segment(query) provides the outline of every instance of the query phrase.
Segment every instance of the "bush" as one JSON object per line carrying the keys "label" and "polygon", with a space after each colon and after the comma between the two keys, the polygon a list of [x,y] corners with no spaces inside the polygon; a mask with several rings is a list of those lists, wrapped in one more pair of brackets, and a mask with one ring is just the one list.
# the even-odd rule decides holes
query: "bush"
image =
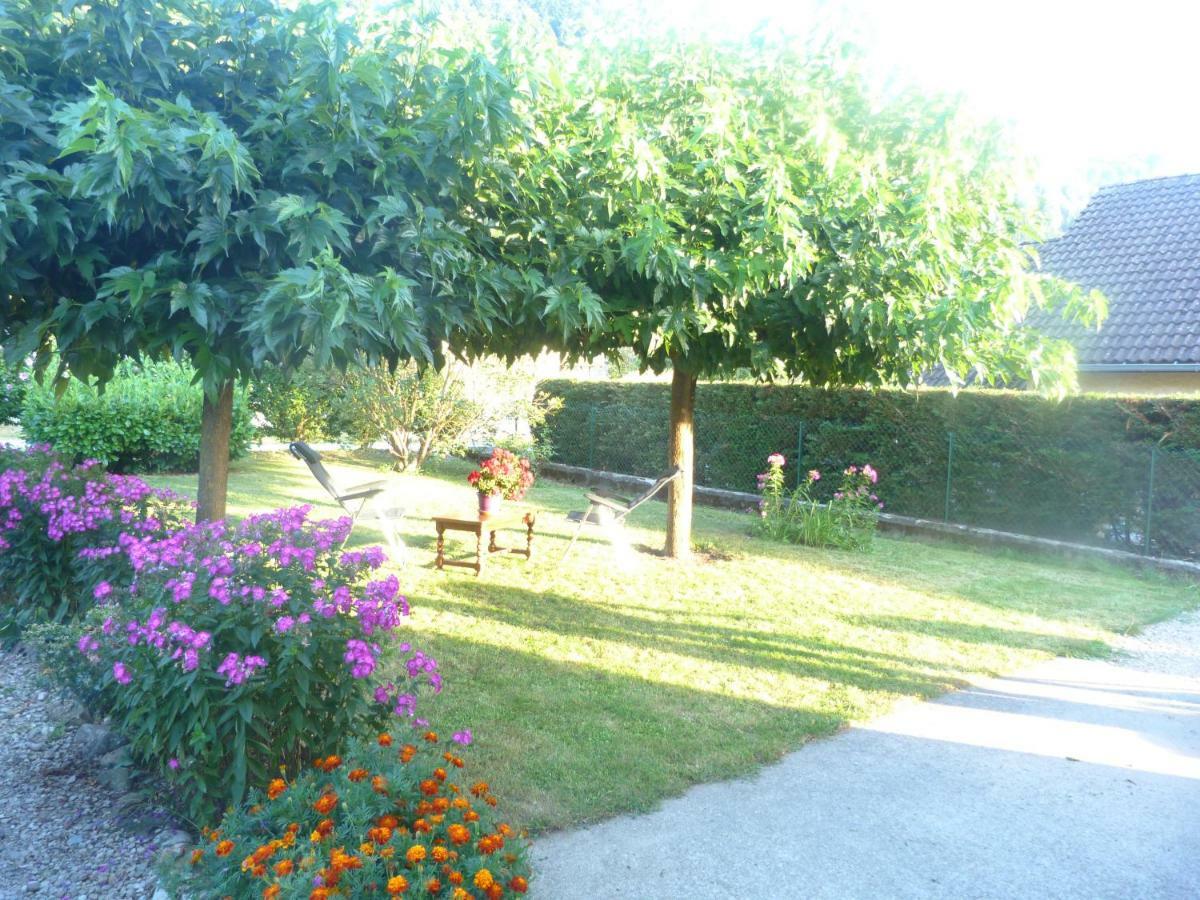
{"label": "bush", "polygon": [[883,506],[874,490],[878,475],[869,464],[848,467],[842,474],[841,483],[830,499],[822,504],[813,498],[814,488],[822,481],[819,470],[810,470],[795,490],[789,493],[785,487],[785,458],[780,454],[772,454],[768,459],[768,470],[759,476],[761,489],[759,533],[773,539],[819,547],[833,547],[841,549],[863,549],[871,544],[877,525],[877,513]]}
{"label": "bush", "polygon": [[[890,513],[941,519],[946,511],[950,432],[954,437],[950,521],[1066,540],[1109,543],[1138,550],[1143,543],[1149,461],[1153,445],[1161,449],[1154,504],[1175,517],[1200,516],[1200,458],[1189,450],[1200,445],[1200,400],[1079,396],[1058,402],[1025,392],[981,391],[962,392],[837,389],[733,383],[698,386],[695,437],[697,484],[734,490],[752,491],[761,458],[782,450],[796,465],[787,486],[797,488],[795,475],[811,468],[838,471],[866,458],[876,466]],[[556,379],[540,387],[565,403],[549,416],[541,432],[552,442],[557,462],[654,477],[665,468],[670,385],[641,382],[581,382]],[[1155,549],[1167,555],[1199,555],[1200,545],[1193,530],[1167,530],[1167,518],[1153,533]],[[814,499],[829,500],[835,486],[822,482],[814,488]]]}
{"label": "bush", "polygon": [[122,585],[130,583],[132,573],[121,558],[112,553],[81,559],[80,552],[94,544],[114,545],[122,534],[145,537],[158,536],[190,519],[191,506],[169,492],[153,489],[136,477],[109,474],[93,461],[69,468],[48,448],[36,445],[27,450],[0,449],[0,641],[13,642],[27,626],[39,622],[61,622],[74,619],[93,602],[92,587],[103,580]]}
{"label": "bush", "polygon": [[320,441],[336,439],[349,429],[339,396],[340,380],[338,373],[317,369],[308,364],[294,371],[269,369],[257,376],[250,386],[248,402],[252,411],[266,419],[265,432],[284,440]]}
{"label": "bush", "polygon": [[29,375],[24,366],[8,364],[0,355],[0,424],[11,422],[18,419],[24,401]]}
{"label": "bush", "polygon": [[193,897],[228,897],[234,900],[324,900],[331,897],[498,897],[526,893],[529,875],[526,842],[497,817],[487,783],[460,781],[464,765],[460,748],[430,732],[403,737],[386,731],[377,740],[353,742],[344,756],[321,759],[290,781],[279,777],[252,795],[247,804],[229,813],[191,854],[189,870],[177,877],[174,889]]}
{"label": "bush", "polygon": [[[434,661],[402,643],[409,685],[380,684],[369,694],[366,685],[409,610],[394,576],[371,581],[370,573],[384,562],[382,550],[340,551],[351,527],[349,518],[309,522],[307,506],[249,517],[236,526],[223,522],[186,526],[164,537],[123,537],[117,544],[136,576],[130,590],[122,592],[103,582],[95,587],[97,597],[120,597],[120,602],[93,611],[77,648],[93,665],[101,696],[98,704],[130,742],[134,759],[169,783],[182,809],[195,820],[205,820],[229,803],[241,802],[248,782],[262,782],[282,764],[294,770],[317,755],[332,752],[344,735],[383,726],[389,714],[412,715],[420,682],[441,689]],[[114,549],[101,546],[84,554],[102,559]]]}
{"label": "bush", "polygon": [[[65,457],[78,461],[95,458],[114,471],[175,472],[195,472],[198,467],[203,398],[201,388],[192,382],[192,370],[171,362],[137,364],[123,363],[103,391],[74,379],[58,399],[50,386],[33,385],[27,393],[20,421],[27,440],[50,444]],[[231,457],[236,458],[246,454],[252,435],[249,410],[242,390],[235,392],[233,426],[230,441]]]}

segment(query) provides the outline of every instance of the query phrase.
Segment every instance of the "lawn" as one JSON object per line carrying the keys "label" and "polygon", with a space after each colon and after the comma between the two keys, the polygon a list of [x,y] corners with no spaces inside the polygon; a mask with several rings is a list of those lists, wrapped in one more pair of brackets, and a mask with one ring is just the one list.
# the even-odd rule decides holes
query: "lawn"
{"label": "lawn", "polygon": [[[694,563],[680,566],[649,551],[661,544],[665,507],[651,502],[633,514],[633,543],[645,545],[630,568],[619,567],[598,535],[584,535],[567,563],[560,560],[570,532],[564,513],[580,506],[580,488],[541,481],[527,499],[540,510],[535,559],[499,558],[478,578],[466,570],[433,570],[432,513],[472,512],[475,497],[465,483],[466,463],[447,460],[420,475],[392,474],[394,495],[409,511],[402,531],[411,553],[401,578],[412,604],[415,642],[440,658],[448,686],[423,709],[440,729],[473,728],[475,759],[518,822],[533,829],[554,828],[651,807],[695,783],[743,775],[814,738],[881,714],[902,700],[934,696],[978,676],[1005,672],[1055,654],[1094,655],[1107,652],[1107,639],[1196,605],[1194,584],[1102,565],[880,537],[867,553],[849,553],[772,544],[750,536],[753,520],[744,514],[698,509],[695,538],[702,551]],[[258,454],[233,466],[230,501],[233,516],[301,501],[334,511],[304,466],[284,454]],[[381,477],[387,465],[379,456],[333,455],[332,473],[345,486]],[[192,494],[194,475],[149,480]],[[379,541],[379,535],[364,527],[355,539]]]}

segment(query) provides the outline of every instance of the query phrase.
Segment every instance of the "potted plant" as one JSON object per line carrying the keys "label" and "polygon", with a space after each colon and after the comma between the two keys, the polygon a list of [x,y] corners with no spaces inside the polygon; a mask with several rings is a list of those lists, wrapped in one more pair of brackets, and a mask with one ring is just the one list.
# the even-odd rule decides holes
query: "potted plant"
{"label": "potted plant", "polygon": [[510,451],[497,447],[488,458],[481,461],[479,467],[468,475],[467,480],[478,492],[480,514],[486,515],[497,511],[501,499],[520,500],[535,481],[530,462],[527,458],[518,457]]}

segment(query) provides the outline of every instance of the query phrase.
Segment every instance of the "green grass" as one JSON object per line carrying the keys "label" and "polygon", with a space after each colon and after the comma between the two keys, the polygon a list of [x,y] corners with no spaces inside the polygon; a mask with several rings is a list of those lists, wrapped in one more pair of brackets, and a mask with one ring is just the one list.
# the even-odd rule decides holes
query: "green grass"
{"label": "green grass", "polygon": [[[419,476],[392,474],[396,494],[410,511],[403,527],[411,558],[402,575],[417,643],[440,658],[448,687],[425,704],[425,713],[443,730],[470,726],[476,735],[473,759],[501,795],[514,820],[535,829],[558,827],[652,806],[696,783],[742,775],[815,737],[883,713],[902,700],[933,696],[982,675],[1006,672],[1052,655],[1098,655],[1107,652],[1107,639],[1196,605],[1194,584],[1100,564],[1082,565],[1036,555],[986,552],[945,544],[881,538],[865,553],[840,552],[772,544],[750,536],[750,517],[706,508],[697,510],[695,538],[704,551],[693,564],[680,565],[651,551],[661,544],[665,507],[647,503],[632,516],[632,541],[643,546],[631,571],[622,570],[597,534],[584,535],[568,563],[559,561],[570,532],[563,513],[580,505],[580,488],[539,481],[527,501],[541,510],[533,563],[514,557],[495,559],[479,579],[465,570],[438,572],[432,568],[434,534],[428,515],[474,509],[463,463],[445,462]],[[333,511],[303,465],[283,454],[260,454],[234,465],[229,510],[233,516],[302,501]],[[346,485],[381,477],[381,460],[340,454],[330,470]],[[150,479],[190,494],[194,475]],[[380,536],[363,527],[355,539],[378,541]]]}

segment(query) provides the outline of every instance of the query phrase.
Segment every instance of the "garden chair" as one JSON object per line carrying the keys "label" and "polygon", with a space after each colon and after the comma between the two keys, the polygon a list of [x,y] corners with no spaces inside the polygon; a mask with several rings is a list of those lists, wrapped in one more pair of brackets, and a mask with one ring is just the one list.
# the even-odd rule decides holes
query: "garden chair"
{"label": "garden chair", "polygon": [[369,505],[374,518],[378,521],[386,539],[394,561],[403,565],[406,549],[399,535],[398,528],[405,512],[403,508],[376,506],[370,502],[387,493],[388,482],[384,480],[361,484],[346,491],[340,491],[321,461],[321,454],[305,442],[295,441],[288,445],[290,453],[296,458],[304,462],[318,482],[342,509],[350,516],[353,526]]}
{"label": "garden chair", "polygon": [[647,502],[683,473],[678,468],[672,472],[662,475],[641,494],[633,498],[622,497],[602,492],[598,490],[584,494],[589,504],[587,510],[568,512],[567,519],[578,524],[574,534],[563,555],[564,562],[579,537],[585,525],[597,525],[607,532],[611,543],[617,546],[626,518],[638,507]]}

